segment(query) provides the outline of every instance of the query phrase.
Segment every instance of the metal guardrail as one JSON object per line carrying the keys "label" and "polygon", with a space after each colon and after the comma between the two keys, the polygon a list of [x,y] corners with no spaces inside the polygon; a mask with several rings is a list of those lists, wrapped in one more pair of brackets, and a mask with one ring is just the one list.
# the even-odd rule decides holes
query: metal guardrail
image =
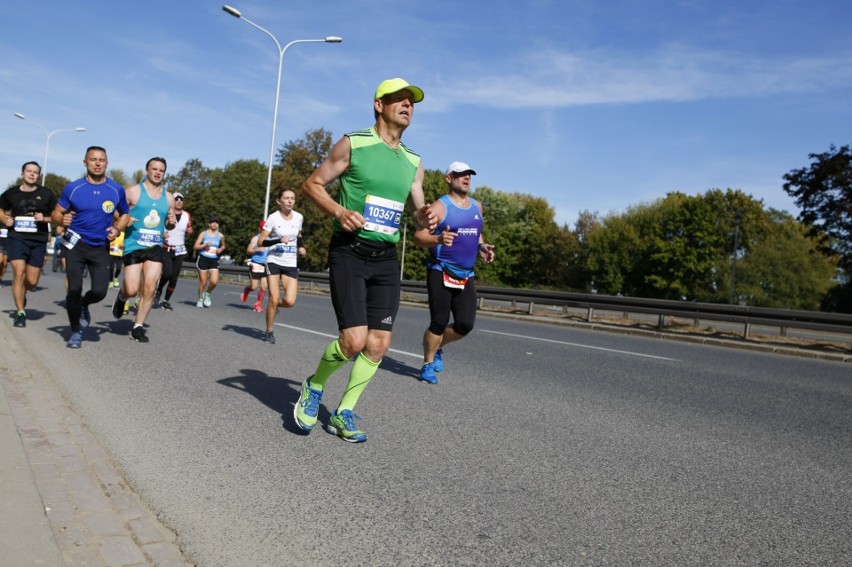
{"label": "metal guardrail", "polygon": [[[782,336],[786,336],[787,328],[802,329],[842,334],[852,336],[852,315],[798,310],[787,310],[735,305],[663,300],[581,293],[504,288],[485,286],[477,286],[480,309],[484,307],[486,301],[510,302],[514,305],[527,305],[527,314],[533,314],[535,306],[549,306],[578,308],[586,310],[585,320],[593,323],[596,312],[613,312],[657,315],[659,329],[665,328],[666,318],[678,318],[739,323],[743,324],[743,337],[747,339],[753,325],[778,327]],[[314,286],[328,284],[328,273],[300,272],[300,281]],[[402,291],[426,296],[426,282],[407,280],[402,280]],[[245,266],[221,266],[220,271],[235,276],[239,279],[248,278],[248,270]]]}

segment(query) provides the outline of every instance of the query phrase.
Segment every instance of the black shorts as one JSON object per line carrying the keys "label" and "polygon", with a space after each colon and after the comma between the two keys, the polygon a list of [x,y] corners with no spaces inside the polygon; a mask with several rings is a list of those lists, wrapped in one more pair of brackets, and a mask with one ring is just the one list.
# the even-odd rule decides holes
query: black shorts
{"label": "black shorts", "polygon": [[250,262],[249,267],[249,272],[251,280],[261,280],[266,277],[268,273],[266,264],[261,264]]}
{"label": "black shorts", "polygon": [[129,266],[143,263],[147,261],[151,261],[161,263],[163,262],[163,249],[158,246],[135,250],[124,255],[122,259],[123,266]]}
{"label": "black shorts", "polygon": [[270,262],[266,264],[267,271],[269,275],[283,275],[294,279],[298,279],[299,269],[295,267],[282,266],[273,262]]}
{"label": "black shorts", "polygon": [[370,329],[392,331],[394,321],[399,308],[400,294],[400,269],[395,246],[391,244],[375,244],[346,235],[334,235],[329,246],[329,273],[332,301],[340,330],[356,327],[366,326]]}
{"label": "black shorts", "polygon": [[459,334],[464,336],[472,330],[476,320],[477,304],[477,296],[474,278],[469,278],[463,289],[447,287],[444,283],[444,271],[429,268],[427,272],[427,285],[430,320],[429,331],[435,335],[442,335],[448,324],[451,313],[453,317],[453,329]]}
{"label": "black shorts", "polygon": [[31,240],[23,238],[8,238],[6,245],[6,253],[9,261],[20,260],[25,260],[26,264],[38,268],[43,267],[47,249],[47,243],[43,241]]}
{"label": "black shorts", "polygon": [[197,259],[196,266],[199,271],[219,270],[219,262],[218,258],[209,258],[202,255],[199,255]]}

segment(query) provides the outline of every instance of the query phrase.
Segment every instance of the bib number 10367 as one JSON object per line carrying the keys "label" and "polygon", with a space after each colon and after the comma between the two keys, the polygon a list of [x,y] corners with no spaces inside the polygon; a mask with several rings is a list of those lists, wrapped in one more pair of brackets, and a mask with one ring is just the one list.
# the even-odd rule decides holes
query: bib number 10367
{"label": "bib number 10367", "polygon": [[404,208],[403,203],[371,195],[367,195],[363,215],[366,222],[363,228],[366,230],[388,234],[393,234],[398,233]]}

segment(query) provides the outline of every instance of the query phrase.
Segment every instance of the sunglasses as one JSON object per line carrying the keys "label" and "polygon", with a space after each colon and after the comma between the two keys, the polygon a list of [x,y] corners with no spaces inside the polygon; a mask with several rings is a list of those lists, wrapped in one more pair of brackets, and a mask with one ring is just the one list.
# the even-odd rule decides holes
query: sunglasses
{"label": "sunglasses", "polygon": [[175,200],[176,201],[182,201],[180,202],[184,201],[184,198],[180,197],[176,197]]}

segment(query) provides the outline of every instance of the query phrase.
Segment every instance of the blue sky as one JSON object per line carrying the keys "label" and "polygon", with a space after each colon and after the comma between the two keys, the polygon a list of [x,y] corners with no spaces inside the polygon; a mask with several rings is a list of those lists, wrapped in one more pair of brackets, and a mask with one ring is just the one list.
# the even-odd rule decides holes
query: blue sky
{"label": "blue sky", "polygon": [[[784,173],[809,164],[808,154],[851,143],[852,109],[852,3],[842,0],[707,1],[499,0],[486,3],[437,0],[393,3],[361,0],[231,0],[244,16],[274,33],[281,43],[335,35],[345,38],[342,44],[298,44],[286,51],[276,145],[322,126],[335,137],[372,124],[371,97],[380,80],[400,76],[426,91],[403,141],[422,156],[425,168],[443,170],[451,160],[466,161],[479,171],[472,185],[545,197],[556,211],[557,222],[573,225],[581,210],[606,214],[677,191],[695,195],[713,188],[739,188],[772,207],[797,212],[782,188]],[[271,38],[221,10],[222,3],[198,0],[130,2],[110,0],[4,0],[0,55],[0,184],[12,184],[26,160],[42,161],[46,136],[40,128],[12,116],[17,111],[50,130],[85,126],[87,133],[60,132],[51,138],[48,170],[74,179],[82,175],[84,147],[94,144],[107,147],[111,167],[135,172],[150,156],[163,155],[175,173],[188,159],[198,158],[210,168],[240,159],[268,159],[278,57]]]}

